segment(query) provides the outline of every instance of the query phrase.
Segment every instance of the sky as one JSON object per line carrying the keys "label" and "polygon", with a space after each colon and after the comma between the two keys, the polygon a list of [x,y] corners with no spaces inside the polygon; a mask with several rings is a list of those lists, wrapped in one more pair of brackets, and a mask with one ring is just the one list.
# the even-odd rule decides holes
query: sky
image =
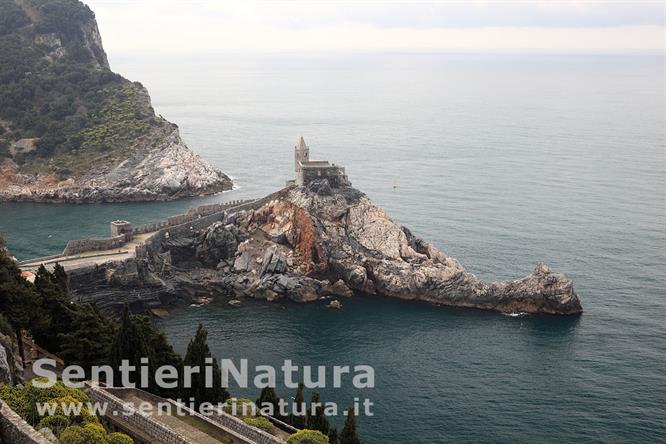
{"label": "sky", "polygon": [[95,11],[106,51],[117,53],[131,52],[260,51],[278,52],[325,51],[473,52],[535,52],[544,53],[617,52],[624,53],[643,52],[664,53],[666,49],[666,0],[605,1],[601,0],[503,0],[377,1],[365,0],[310,1],[144,0],[83,0]]}

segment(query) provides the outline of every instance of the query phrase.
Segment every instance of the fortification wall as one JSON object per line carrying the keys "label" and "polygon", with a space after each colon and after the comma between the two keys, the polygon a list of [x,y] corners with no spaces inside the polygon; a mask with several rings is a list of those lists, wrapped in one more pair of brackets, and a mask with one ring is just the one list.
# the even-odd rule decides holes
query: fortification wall
{"label": "fortification wall", "polygon": [[73,255],[88,251],[97,251],[113,249],[122,247],[126,242],[126,235],[119,235],[114,237],[97,239],[88,239],[70,240],[63,251],[62,255],[65,256]]}
{"label": "fortification wall", "polygon": [[25,421],[6,404],[0,400],[0,442],[15,444],[51,444],[48,440]]}
{"label": "fortification wall", "polygon": [[[134,414],[128,415],[119,414],[115,416],[107,416],[114,422],[119,422],[128,431],[135,430],[154,439],[157,442],[169,444],[197,444],[181,436],[171,429],[164,425],[157,422],[141,412],[137,411]],[[93,387],[88,387],[86,391],[92,402],[106,403],[108,411],[124,412],[126,411],[122,400],[99,388]]]}

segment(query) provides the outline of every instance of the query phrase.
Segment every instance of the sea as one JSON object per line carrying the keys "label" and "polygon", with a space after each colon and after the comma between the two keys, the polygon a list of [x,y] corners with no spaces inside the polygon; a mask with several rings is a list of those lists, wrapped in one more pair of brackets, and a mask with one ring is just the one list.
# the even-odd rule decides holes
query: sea
{"label": "sea", "polygon": [[[530,273],[540,260],[572,279],[585,311],[580,317],[517,315],[438,307],[366,295],[343,300],[342,311],[327,310],[322,303],[306,304],[247,302],[235,310],[222,303],[177,308],[159,324],[179,352],[184,352],[199,323],[209,330],[208,342],[215,358],[248,359],[251,379],[256,365],[327,366],[327,387],[320,389],[322,400],[337,403],[341,410],[367,398],[373,403],[370,414],[358,416],[359,435],[368,444],[399,443],[666,443],[666,69],[663,55],[330,54],[110,54],[112,69],[148,87],[157,113],[178,124],[183,138],[194,151],[234,178],[236,189],[216,196],[163,203],[78,205],[0,204],[0,228],[18,259],[58,253],[70,238],[106,235],[110,220],[125,219],[137,224],[160,220],[198,204],[264,196],[282,187],[293,175],[293,146],[302,134],[314,157],[345,165],[351,182],[399,222],[455,258],[469,270],[485,280],[518,278]],[[375,388],[359,389],[344,377],[340,388],[331,387],[333,366],[370,365],[375,371]],[[231,387],[233,395],[257,398],[259,389]],[[287,399],[294,396],[278,371],[278,394]],[[341,415],[331,422],[341,428],[344,419]]]}

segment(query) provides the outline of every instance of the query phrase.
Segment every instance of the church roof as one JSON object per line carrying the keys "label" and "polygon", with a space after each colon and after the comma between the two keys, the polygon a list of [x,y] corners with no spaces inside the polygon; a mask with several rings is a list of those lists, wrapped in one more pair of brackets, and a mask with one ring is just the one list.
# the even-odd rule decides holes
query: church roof
{"label": "church roof", "polygon": [[301,136],[299,141],[296,147],[298,149],[306,149],[307,147],[307,146],[304,140],[303,136]]}

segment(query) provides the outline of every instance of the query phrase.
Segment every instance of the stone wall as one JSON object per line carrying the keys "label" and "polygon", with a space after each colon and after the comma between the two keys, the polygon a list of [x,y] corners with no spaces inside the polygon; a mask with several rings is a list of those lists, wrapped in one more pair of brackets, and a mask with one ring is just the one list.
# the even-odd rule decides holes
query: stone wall
{"label": "stone wall", "polygon": [[88,251],[99,251],[113,249],[122,247],[126,242],[126,235],[118,235],[118,236],[107,238],[70,240],[63,251],[62,255],[65,256],[73,255]]}
{"label": "stone wall", "polygon": [[[227,433],[235,438],[235,440],[249,444],[284,444],[284,442],[271,434],[250,426],[241,420],[233,416],[226,413],[220,409],[216,409],[215,413],[209,416],[205,416],[182,405],[179,406],[174,400],[164,398],[153,395],[144,391],[130,388],[109,388],[105,390],[97,388],[90,388],[89,396],[95,401],[94,397],[98,397],[109,402],[109,407],[121,411],[124,396],[133,396],[142,400],[149,402],[155,406],[166,403],[171,404],[172,408],[171,411],[176,411],[177,406],[184,412],[203,421],[223,429]],[[136,423],[136,427],[142,426],[142,423]],[[125,418],[129,418],[127,416],[119,415]],[[150,421],[155,422],[151,419],[147,417]]]}
{"label": "stone wall", "polygon": [[298,174],[297,173],[296,183],[300,185],[305,185],[313,181],[318,180],[327,179],[331,187],[337,188],[350,185],[344,168],[336,165],[329,165],[331,166],[315,167],[310,167],[304,166]]}
{"label": "stone wall", "polygon": [[51,444],[48,440],[27,423],[6,404],[0,400],[0,442],[14,444]]}
{"label": "stone wall", "polygon": [[[118,414],[109,416],[111,421],[122,423],[124,429],[129,431],[136,430],[142,434],[151,437],[156,442],[168,444],[196,444],[172,430],[165,425],[159,423],[148,416],[137,411],[133,414]],[[93,387],[89,387],[85,390],[93,403],[106,403],[108,412],[124,412],[126,411],[122,400],[111,394],[99,388]]]}

